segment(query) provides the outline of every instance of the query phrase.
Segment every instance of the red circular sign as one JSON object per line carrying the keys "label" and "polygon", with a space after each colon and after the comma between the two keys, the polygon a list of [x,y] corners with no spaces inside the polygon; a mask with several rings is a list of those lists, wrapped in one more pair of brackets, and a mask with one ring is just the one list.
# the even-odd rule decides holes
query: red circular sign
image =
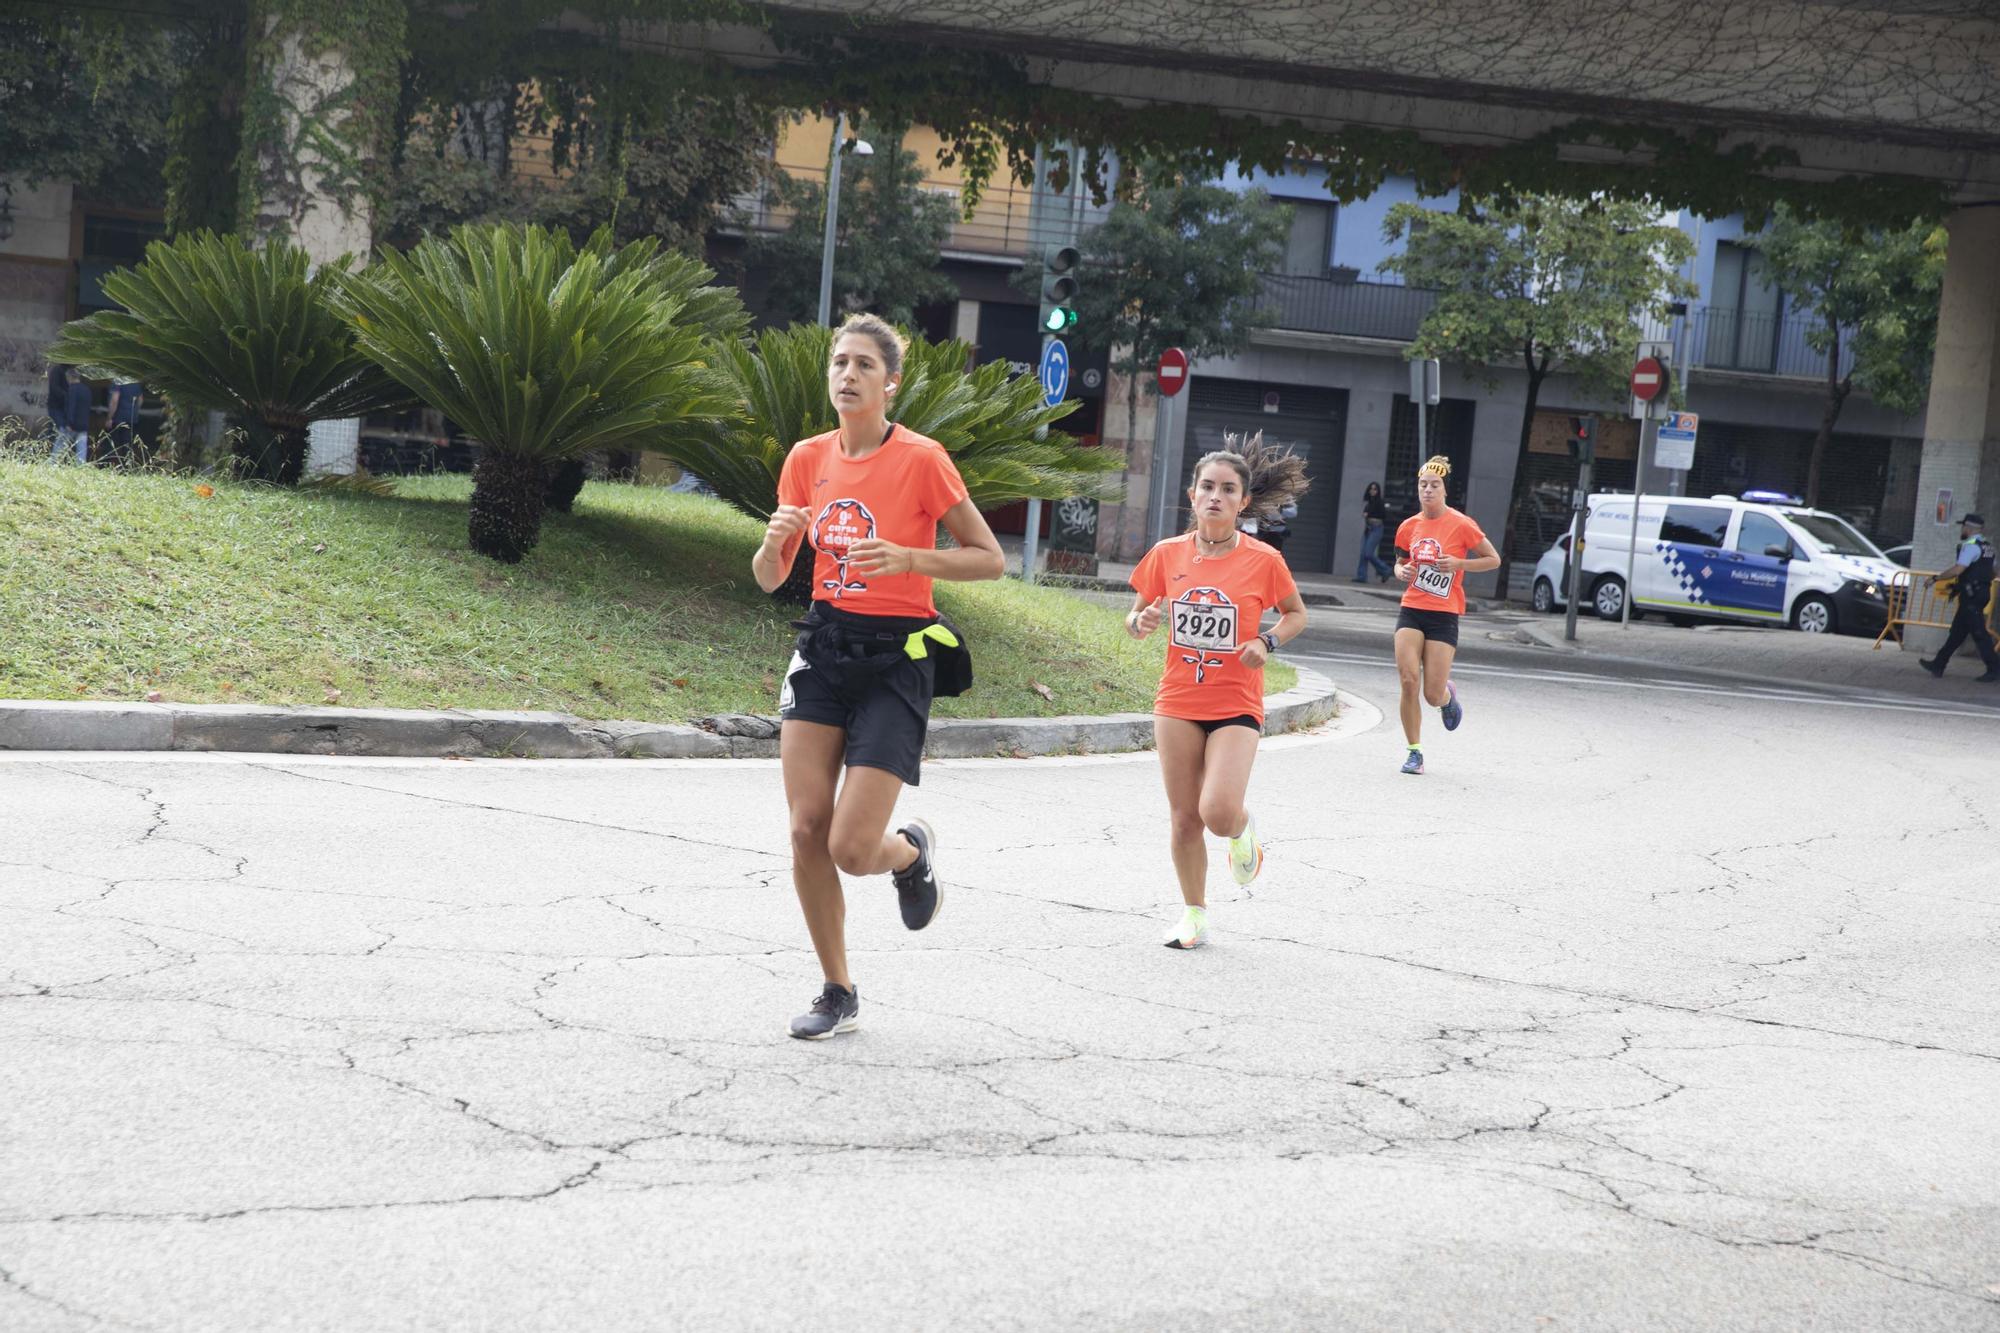
{"label": "red circular sign", "polygon": [[1188,380],[1189,360],[1185,352],[1178,348],[1170,348],[1162,353],[1157,372],[1157,381],[1160,394],[1165,397],[1175,396],[1184,388]]}
{"label": "red circular sign", "polygon": [[1656,357],[1641,357],[1633,368],[1631,379],[1631,391],[1633,396],[1644,402],[1651,402],[1665,391],[1667,378],[1666,369]]}

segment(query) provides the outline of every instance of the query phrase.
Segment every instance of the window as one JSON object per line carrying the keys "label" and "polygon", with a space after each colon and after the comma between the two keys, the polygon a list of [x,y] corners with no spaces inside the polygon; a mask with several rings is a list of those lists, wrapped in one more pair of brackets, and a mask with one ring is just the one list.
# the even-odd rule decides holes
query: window
{"label": "window", "polygon": [[1845,521],[1833,515],[1793,512],[1787,511],[1786,517],[1803,528],[1814,541],[1829,554],[1877,559],[1884,558],[1876,547]]}
{"label": "window", "polygon": [[1291,228],[1287,242],[1283,272],[1291,276],[1326,278],[1331,261],[1334,218],[1334,206],[1330,203],[1302,201],[1286,201],[1292,212]]}
{"label": "window", "polygon": [[1796,554],[1790,536],[1776,520],[1765,514],[1747,511],[1743,516],[1735,549],[1745,554],[1760,557],[1768,556],[1789,558]]}
{"label": "window", "polygon": [[1705,364],[1722,368],[1769,371],[1774,369],[1780,311],[1780,293],[1770,284],[1763,255],[1753,247],[1722,241],[1716,250],[1712,291],[1703,346]]}
{"label": "window", "polygon": [[1682,504],[1668,506],[1662,525],[1660,541],[1718,548],[1724,544],[1729,514],[1727,509],[1715,506]]}

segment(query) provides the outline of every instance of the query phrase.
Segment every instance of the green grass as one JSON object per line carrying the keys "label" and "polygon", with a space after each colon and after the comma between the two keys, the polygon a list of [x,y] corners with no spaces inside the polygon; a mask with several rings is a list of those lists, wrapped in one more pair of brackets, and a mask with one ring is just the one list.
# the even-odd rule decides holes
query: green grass
{"label": "green grass", "polygon": [[[521,566],[503,567],[466,550],[466,478],[404,479],[389,497],[0,461],[0,697],[135,700],[156,689],[169,701],[324,705],[336,689],[341,706],[560,710],[591,718],[681,721],[725,711],[774,712],[780,673],[791,647],[790,613],[757,590],[747,568],[762,527],[718,502],[623,485],[590,484],[572,516],[551,514],[540,545]],[[1160,646],[1128,641],[1115,610],[1064,592],[1007,582],[938,587],[940,605],[971,638],[978,682],[971,695],[938,703],[938,715],[985,717],[1147,711],[1158,675]],[[1276,664],[1266,675],[1271,690],[1289,688],[1296,675]]]}

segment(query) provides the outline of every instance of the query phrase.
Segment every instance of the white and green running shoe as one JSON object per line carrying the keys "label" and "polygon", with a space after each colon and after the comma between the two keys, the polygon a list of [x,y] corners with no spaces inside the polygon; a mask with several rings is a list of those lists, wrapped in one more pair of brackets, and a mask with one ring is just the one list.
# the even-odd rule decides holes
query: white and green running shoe
{"label": "white and green running shoe", "polygon": [[1166,947],[1185,950],[1197,948],[1207,941],[1207,922],[1205,908],[1189,906],[1184,909],[1179,923],[1173,933],[1165,942]]}
{"label": "white and green running shoe", "polygon": [[1264,858],[1254,815],[1247,815],[1245,827],[1239,835],[1230,839],[1228,845],[1229,863],[1233,875],[1238,885],[1247,885],[1257,878],[1261,871]]}

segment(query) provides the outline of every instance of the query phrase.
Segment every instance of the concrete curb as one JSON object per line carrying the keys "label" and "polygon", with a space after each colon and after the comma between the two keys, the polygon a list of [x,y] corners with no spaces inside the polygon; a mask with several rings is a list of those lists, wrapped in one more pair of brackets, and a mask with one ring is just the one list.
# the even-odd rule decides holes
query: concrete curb
{"label": "concrete curb", "polygon": [[[776,737],[724,734],[691,726],[623,721],[595,722],[550,712],[383,710],[214,705],[0,700],[0,751],[178,751],[395,757],[680,758],[776,757]],[[930,727],[927,757],[954,758],[1130,751],[1152,746],[1151,714],[1113,715],[939,720]],[[1300,666],[1298,687],[1268,699],[1265,734],[1273,735],[1317,725],[1336,712],[1335,687],[1327,677]]]}

